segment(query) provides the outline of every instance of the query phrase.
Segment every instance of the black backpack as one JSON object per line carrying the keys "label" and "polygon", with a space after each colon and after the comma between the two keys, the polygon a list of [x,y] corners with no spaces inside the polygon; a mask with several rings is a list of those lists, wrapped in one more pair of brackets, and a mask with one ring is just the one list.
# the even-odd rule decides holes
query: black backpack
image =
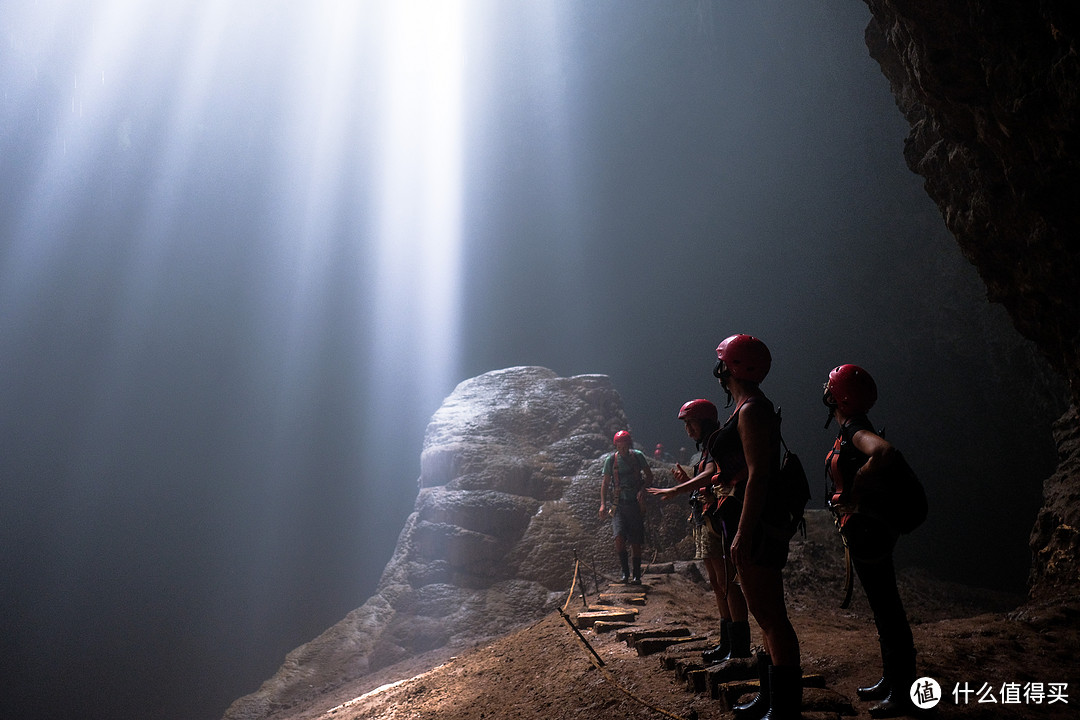
{"label": "black backpack", "polygon": [[896,449],[894,457],[887,470],[883,474],[879,483],[875,483],[876,490],[862,504],[872,504],[871,513],[878,516],[900,534],[909,534],[924,523],[928,513],[928,504],[925,488],[900,451]]}
{"label": "black backpack", "polygon": [[[928,514],[928,502],[924,486],[901,452],[894,446],[895,453],[893,459],[872,484],[863,488],[860,504],[864,512],[879,518],[900,534],[909,534],[923,524]],[[883,428],[876,432],[880,437],[885,438],[885,432]]]}
{"label": "black backpack", "polygon": [[[805,508],[811,498],[811,494],[807,477],[799,457],[787,447],[781,432],[780,437],[784,452],[778,474],[775,480],[773,493],[776,518],[792,537],[798,531],[806,538]],[[776,411],[778,427],[781,421],[781,412],[779,406]]]}

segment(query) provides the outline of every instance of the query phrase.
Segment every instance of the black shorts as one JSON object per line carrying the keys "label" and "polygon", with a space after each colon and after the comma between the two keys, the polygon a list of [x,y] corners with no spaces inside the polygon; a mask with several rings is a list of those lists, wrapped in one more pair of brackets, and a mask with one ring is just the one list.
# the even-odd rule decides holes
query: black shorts
{"label": "black shorts", "polygon": [[882,561],[893,552],[898,536],[883,520],[867,514],[856,513],[847,518],[843,525],[842,533],[853,560],[870,563]]}
{"label": "black shorts", "polygon": [[620,502],[613,516],[612,523],[614,537],[622,536],[627,542],[637,545],[644,544],[644,519],[639,506],[636,501],[627,503]]}
{"label": "black shorts", "polygon": [[789,552],[789,546],[792,533],[785,529],[760,521],[751,550],[751,561],[756,565],[773,569],[782,569],[786,564]]}

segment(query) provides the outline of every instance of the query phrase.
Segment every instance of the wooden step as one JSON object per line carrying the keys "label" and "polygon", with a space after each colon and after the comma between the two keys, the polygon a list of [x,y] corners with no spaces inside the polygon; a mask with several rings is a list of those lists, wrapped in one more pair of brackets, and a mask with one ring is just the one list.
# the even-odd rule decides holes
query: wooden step
{"label": "wooden step", "polygon": [[640,638],[658,637],[689,637],[691,634],[688,628],[681,626],[668,626],[670,627],[643,629],[629,629],[617,632],[617,639],[622,642],[632,645]]}
{"label": "wooden step", "polygon": [[639,638],[633,644],[639,656],[644,656],[653,654],[664,650],[673,645],[699,641],[704,638],[691,636],[686,637],[676,636],[659,636],[661,637]]}
{"label": "wooden step", "polygon": [[592,624],[593,631],[599,634],[622,630],[628,628],[633,627],[633,622],[621,621],[623,622],[616,622],[601,620],[594,620]]}
{"label": "wooden step", "polygon": [[647,593],[649,586],[642,584],[631,584],[611,583],[608,586],[605,594],[626,594],[635,595]]}
{"label": "wooden step", "polygon": [[594,610],[583,611],[578,613],[575,619],[576,626],[582,629],[591,627],[593,623],[599,620],[607,622],[633,622],[636,618],[639,611],[634,608],[609,608],[607,609]]}
{"label": "wooden step", "polygon": [[685,680],[688,691],[695,693],[705,693],[708,689],[708,676],[707,671],[703,668],[698,668],[689,671],[685,676]]}
{"label": "wooden step", "polygon": [[598,601],[603,604],[628,605],[646,605],[646,595],[643,593],[603,593],[598,596]]}
{"label": "wooden step", "polygon": [[722,685],[729,682],[756,679],[758,675],[758,671],[756,658],[735,658],[726,660],[706,668],[708,689],[711,697],[719,700]]}

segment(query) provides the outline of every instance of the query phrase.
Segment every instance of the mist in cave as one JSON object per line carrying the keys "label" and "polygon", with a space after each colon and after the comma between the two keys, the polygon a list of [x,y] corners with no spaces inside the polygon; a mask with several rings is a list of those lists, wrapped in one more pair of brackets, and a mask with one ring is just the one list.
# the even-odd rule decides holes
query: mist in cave
{"label": "mist in cave", "polygon": [[830,368],[849,361],[871,370],[881,391],[873,416],[924,477],[934,513],[897,559],[965,584],[1022,593],[1030,560],[1027,539],[1054,456],[1048,429],[1061,405],[1048,370],[986,295],[901,153],[907,126],[863,41],[867,8],[837,0],[805,6],[778,2],[334,2],[271,4],[232,0],[147,7],[123,0],[0,2],[0,524],[2,716],[211,719],[274,672],[286,654],[364,602],[373,590],[414,500],[425,424],[456,383],[489,370],[524,364],[610,376],[623,398],[639,448],[686,446],[677,408],[694,396],[723,400],[711,373],[717,342],[736,331],[755,334],[773,351],[768,395],[784,408],[785,437],[810,468],[815,507],[824,504],[822,459],[831,441],[819,395]]}

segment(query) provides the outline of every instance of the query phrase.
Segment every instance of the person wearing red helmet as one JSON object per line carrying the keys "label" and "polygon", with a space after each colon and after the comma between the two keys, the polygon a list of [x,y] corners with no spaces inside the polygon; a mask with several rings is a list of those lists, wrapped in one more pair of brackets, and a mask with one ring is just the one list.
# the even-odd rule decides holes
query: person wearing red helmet
{"label": "person wearing red helmet", "polygon": [[[645,487],[653,484],[653,473],[643,453],[633,448],[632,436],[624,430],[616,433],[613,439],[616,450],[605,458],[602,475],[599,514],[601,518],[612,517],[614,541],[622,572],[621,583],[641,584],[641,551],[644,540],[644,515]],[[610,489],[611,504],[607,503]],[[632,576],[630,565],[631,558],[633,563]],[[628,558],[627,543],[630,551]]]}
{"label": "person wearing red helmet", "polygon": [[735,581],[735,570],[729,556],[730,534],[724,531],[723,515],[727,515],[729,525],[738,520],[736,503],[732,496],[715,494],[711,484],[718,471],[717,463],[710,454],[710,449],[720,432],[717,407],[708,399],[696,399],[683,404],[677,416],[683,421],[687,435],[695,441],[699,454],[690,476],[678,463],[672,473],[677,484],[676,488],[650,488],[649,492],[666,499],[680,492],[682,488],[693,488],[690,500],[697,557],[703,561],[721,618],[719,644],[702,652],[703,661],[709,665],[735,657],[750,657],[750,636],[747,607],[739,586]]}
{"label": "person wearing red helmet", "polygon": [[[711,482],[726,499],[721,506],[720,523],[723,532],[731,536],[728,557],[732,560],[746,605],[762,631],[765,651],[757,658],[762,681],[755,699],[735,708],[737,716],[781,720],[800,717],[802,678],[798,637],[789,619],[784,598],[782,569],[787,560],[789,533],[773,530],[784,522],[777,519],[782,506],[771,490],[781,461],[779,421],[772,404],[759,387],[771,368],[772,357],[766,345],[756,337],[739,333],[723,340],[717,348],[717,363],[713,371],[735,409],[708,445],[719,470]],[[671,489],[674,493],[703,486],[702,481],[691,478]]]}
{"label": "person wearing red helmet", "polygon": [[882,659],[883,671],[881,679],[873,685],[856,689],[862,700],[880,701],[868,709],[872,717],[893,717],[909,714],[915,710],[909,691],[916,678],[914,641],[907,616],[897,588],[893,552],[898,534],[874,512],[872,486],[896,460],[896,449],[876,431],[866,415],[878,398],[876,383],[867,371],[857,365],[845,364],[833,368],[825,385],[822,400],[829,410],[826,428],[835,417],[840,427],[832,448],[826,457],[826,469],[834,486],[829,504],[836,517],[854,569],[873,612]]}

